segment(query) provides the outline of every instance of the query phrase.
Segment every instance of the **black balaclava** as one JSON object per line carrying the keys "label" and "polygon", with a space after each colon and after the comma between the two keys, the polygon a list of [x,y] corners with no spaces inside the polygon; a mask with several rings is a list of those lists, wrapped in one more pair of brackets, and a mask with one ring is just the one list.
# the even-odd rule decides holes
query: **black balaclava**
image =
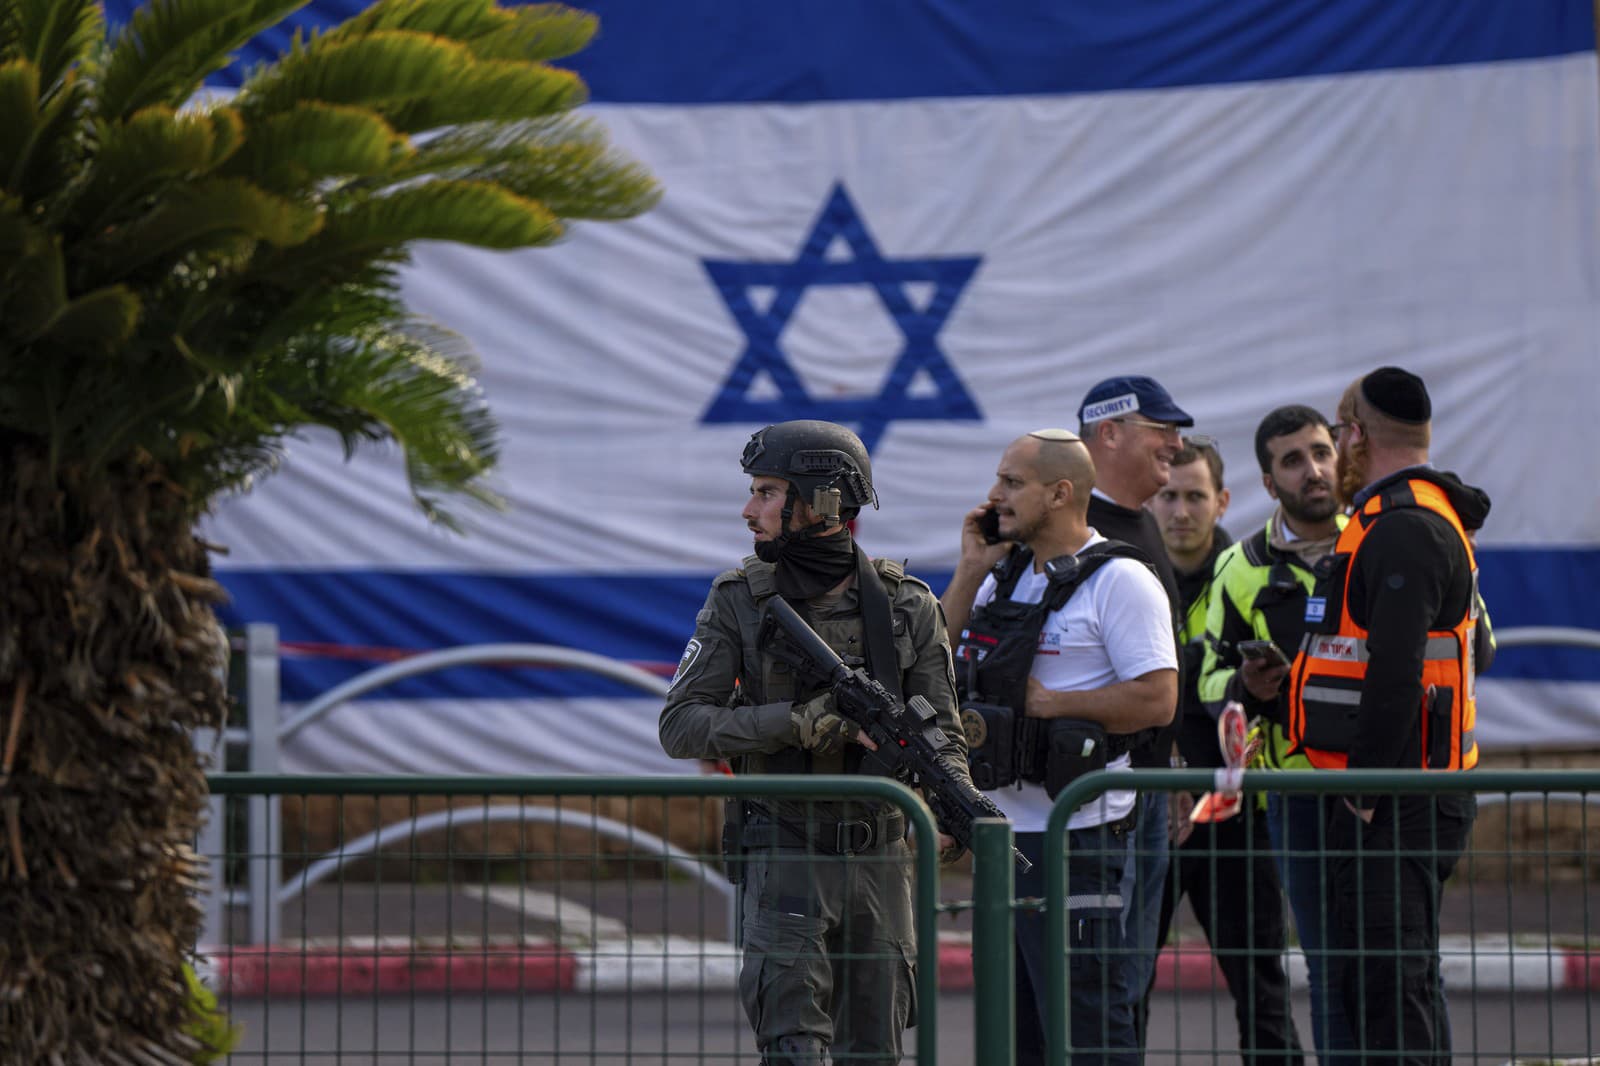
{"label": "black balaclava", "polygon": [[777,590],[787,600],[807,601],[837,586],[855,568],[854,543],[847,526],[834,535],[822,536],[829,524],[820,521],[799,531],[791,531],[788,527],[799,494],[791,484],[782,513],[783,532],[775,539],[755,543],[755,553],[761,560],[774,565]]}

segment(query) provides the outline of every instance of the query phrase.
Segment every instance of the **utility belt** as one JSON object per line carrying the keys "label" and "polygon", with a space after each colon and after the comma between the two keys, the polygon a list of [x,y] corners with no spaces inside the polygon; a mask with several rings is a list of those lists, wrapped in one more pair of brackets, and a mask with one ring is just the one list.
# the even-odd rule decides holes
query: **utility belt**
{"label": "utility belt", "polygon": [[992,790],[1011,786],[1019,780],[1043,785],[1052,800],[1077,777],[1106,767],[1108,762],[1128,752],[1140,735],[1109,734],[1096,722],[1069,718],[1031,719],[1004,705],[969,701],[961,705],[961,722],[968,741],[970,770],[975,785],[981,790]]}
{"label": "utility belt", "polygon": [[878,851],[904,839],[906,828],[905,816],[900,810],[891,810],[872,817],[842,820],[810,819],[800,822],[778,817],[763,807],[737,798],[726,801],[721,850],[729,882],[740,885],[744,878],[744,864],[747,853],[787,849],[844,857]]}

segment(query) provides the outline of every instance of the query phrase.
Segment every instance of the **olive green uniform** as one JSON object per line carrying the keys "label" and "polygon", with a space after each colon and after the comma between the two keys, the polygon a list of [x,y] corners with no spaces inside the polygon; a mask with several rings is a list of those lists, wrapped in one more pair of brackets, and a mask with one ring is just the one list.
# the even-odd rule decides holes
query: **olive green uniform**
{"label": "olive green uniform", "polygon": [[[763,801],[751,814],[770,831],[766,843],[748,844],[742,913],[745,951],[739,986],[743,1003],[764,1054],[782,1037],[807,1037],[836,1056],[876,1056],[881,1061],[899,1061],[903,1030],[915,1023],[915,946],[911,899],[911,875],[903,819],[892,804]],[[787,667],[758,644],[762,603],[774,592],[773,567],[753,557],[715,578],[659,720],[661,743],[671,757],[731,759],[740,773],[852,773],[865,749],[851,743],[839,754],[822,755],[800,750],[790,702],[814,693],[797,691]],[[941,728],[966,763],[943,612],[929,588],[893,563],[878,559],[873,564],[889,596],[900,687],[905,700],[920,694],[935,708]],[[812,628],[851,666],[863,664],[866,655],[858,591],[853,583],[836,601],[808,604]]]}

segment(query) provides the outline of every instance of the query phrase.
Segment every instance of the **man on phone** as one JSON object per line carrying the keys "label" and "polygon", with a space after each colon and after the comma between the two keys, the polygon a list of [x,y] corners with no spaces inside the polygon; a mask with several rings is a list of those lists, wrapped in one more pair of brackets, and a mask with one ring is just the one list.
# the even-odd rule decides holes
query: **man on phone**
{"label": "man on phone", "polygon": [[[1013,442],[1002,456],[986,503],[967,514],[962,527],[960,561],[943,598],[968,718],[973,690],[1013,710],[1017,733],[1047,739],[1052,731],[1099,740],[1102,764],[1113,770],[1129,766],[1128,738],[1170,721],[1177,697],[1176,658],[1168,601],[1154,573],[1127,545],[1110,543],[1086,520],[1095,468],[1081,439],[1065,429],[1040,429]],[[1115,789],[1080,806],[1068,819],[1068,916],[1070,968],[1070,1031],[1074,1063],[1133,1065],[1139,1061],[1139,1042],[1124,968],[1115,964],[1124,949],[1121,885],[1136,808],[1134,792]],[[1053,805],[1056,765],[1071,763],[1076,744],[1047,749],[1043,775],[1022,772],[989,794],[1015,825],[1017,847],[1035,863],[1032,870],[1015,878],[1019,897],[1044,893],[1043,832]],[[1027,1066],[1043,1062],[1047,962],[1043,915],[1020,909],[1015,916],[1017,955],[1017,1063]],[[1017,545],[989,543],[983,525],[997,521],[997,535]],[[1009,769],[1037,746],[998,759]],[[990,681],[1005,662],[1004,680]]]}

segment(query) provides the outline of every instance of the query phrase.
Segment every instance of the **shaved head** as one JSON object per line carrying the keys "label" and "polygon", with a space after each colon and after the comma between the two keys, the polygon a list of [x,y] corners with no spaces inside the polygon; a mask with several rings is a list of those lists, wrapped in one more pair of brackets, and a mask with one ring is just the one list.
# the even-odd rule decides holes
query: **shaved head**
{"label": "shaved head", "polygon": [[1076,435],[1060,430],[1034,431],[1017,440],[1013,446],[1024,445],[1019,454],[1028,456],[1038,481],[1049,483],[1065,480],[1072,484],[1074,511],[1086,514],[1088,502],[1095,478],[1095,468],[1086,445]]}

